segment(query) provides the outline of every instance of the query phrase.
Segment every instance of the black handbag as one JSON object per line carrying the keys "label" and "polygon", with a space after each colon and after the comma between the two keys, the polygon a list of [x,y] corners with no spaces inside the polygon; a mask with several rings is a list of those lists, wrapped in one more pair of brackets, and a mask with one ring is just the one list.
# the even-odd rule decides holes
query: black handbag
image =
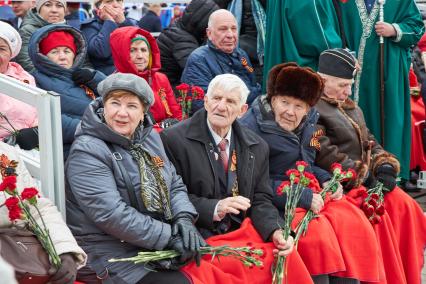
{"label": "black handbag", "polygon": [[12,227],[13,228],[0,228],[0,256],[14,268],[17,281],[21,284],[42,284],[47,283],[50,277],[48,273],[51,266],[48,255],[35,235],[29,230]]}

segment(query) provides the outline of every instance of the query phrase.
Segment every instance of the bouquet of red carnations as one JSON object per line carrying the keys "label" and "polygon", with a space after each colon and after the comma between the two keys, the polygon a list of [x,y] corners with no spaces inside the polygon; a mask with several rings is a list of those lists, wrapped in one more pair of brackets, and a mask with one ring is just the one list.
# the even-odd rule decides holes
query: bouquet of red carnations
{"label": "bouquet of red carnations", "polygon": [[[277,189],[277,194],[279,195],[286,194],[286,201],[284,211],[284,225],[282,229],[284,238],[286,241],[292,232],[291,225],[293,220],[295,216],[297,205],[301,196],[303,189],[309,185],[311,181],[306,175],[305,168],[309,165],[304,161],[296,161],[296,169],[291,169],[286,172],[286,174],[289,178],[289,180],[283,181]],[[281,284],[285,277],[287,269],[286,266],[286,257],[277,255],[275,262],[275,266],[273,272],[272,284]]]}
{"label": "bouquet of red carnations", "polygon": [[[17,220],[25,220],[27,223],[29,228],[37,238],[49,256],[52,263],[58,269],[61,265],[61,261],[56,251],[50,236],[49,231],[44,222],[43,217],[37,205],[37,198],[39,195],[38,189],[32,187],[23,189],[21,193],[18,192],[16,184],[17,182],[17,174],[15,173],[15,169],[18,164],[18,162],[9,159],[5,154],[0,155],[1,173],[3,179],[0,185],[0,192],[3,192],[8,197],[3,205],[7,206],[10,221],[14,222]],[[31,211],[31,207],[33,207],[40,218],[41,224],[38,223],[33,212]]]}
{"label": "bouquet of red carnations", "polygon": [[175,87],[178,92],[177,101],[180,105],[182,110],[182,119],[185,119],[189,117],[192,108],[192,104],[193,100],[202,100],[204,97],[204,91],[201,87],[197,86],[191,86],[185,83],[183,83]]}

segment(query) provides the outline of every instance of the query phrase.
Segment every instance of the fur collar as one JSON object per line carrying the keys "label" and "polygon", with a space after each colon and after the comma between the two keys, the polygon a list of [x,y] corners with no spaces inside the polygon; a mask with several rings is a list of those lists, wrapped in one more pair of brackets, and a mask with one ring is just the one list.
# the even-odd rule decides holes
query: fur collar
{"label": "fur collar", "polygon": [[330,104],[341,107],[341,108],[346,110],[355,109],[356,105],[354,101],[349,98],[342,102],[332,98],[327,97],[323,94],[324,95],[320,98],[323,100],[329,103]]}

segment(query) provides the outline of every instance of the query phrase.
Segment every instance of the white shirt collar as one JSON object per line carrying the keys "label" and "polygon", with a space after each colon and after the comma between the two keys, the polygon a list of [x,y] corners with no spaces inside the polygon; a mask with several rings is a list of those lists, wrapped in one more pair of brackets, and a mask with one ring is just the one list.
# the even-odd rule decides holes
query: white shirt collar
{"label": "white shirt collar", "polygon": [[[209,130],[212,135],[213,138],[215,142],[215,146],[216,146],[222,141],[222,137],[219,136],[212,128],[210,123],[208,119],[207,120],[207,125]],[[227,146],[226,152],[229,154],[229,149],[231,141],[232,127],[233,126],[231,126],[228,132],[224,138],[228,141]]]}

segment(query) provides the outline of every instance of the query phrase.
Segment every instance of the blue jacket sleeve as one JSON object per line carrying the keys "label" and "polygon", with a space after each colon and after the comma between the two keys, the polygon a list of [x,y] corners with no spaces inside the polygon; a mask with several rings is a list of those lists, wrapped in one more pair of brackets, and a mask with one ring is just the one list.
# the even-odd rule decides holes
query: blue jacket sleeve
{"label": "blue jacket sleeve", "polygon": [[97,93],[97,88],[98,84],[106,78],[106,75],[103,73],[99,71],[95,71],[95,75],[91,81],[87,82],[87,86],[92,90],[94,91],[97,96],[99,96],[98,91]]}
{"label": "blue jacket sleeve", "polygon": [[317,178],[321,185],[325,182],[331,179],[330,173],[317,166],[312,165],[312,170],[316,178]]}
{"label": "blue jacket sleeve", "polygon": [[208,63],[200,56],[192,54],[189,57],[185,68],[182,74],[181,82],[186,83],[191,85],[195,85],[201,87],[206,93],[209,82],[214,78],[214,75],[210,69]]}
{"label": "blue jacket sleeve", "polygon": [[90,26],[83,30],[88,42],[88,54],[92,57],[104,59],[111,57],[111,50],[109,42],[110,38],[110,34],[119,26],[115,22],[108,20],[103,22],[100,30],[96,29],[95,25]]}
{"label": "blue jacket sleeve", "polygon": [[61,114],[62,129],[63,143],[66,144],[71,144],[74,140],[75,132],[77,127],[80,122],[80,119],[74,118],[71,117],[65,114]]}
{"label": "blue jacket sleeve", "polygon": [[[112,54],[110,46],[110,35],[113,31],[119,27],[136,25],[131,19],[126,18],[124,22],[120,24],[117,24],[111,20],[107,20],[102,23],[97,22],[93,22],[92,24],[87,26],[87,28],[83,29],[83,32],[86,37],[88,44],[88,54],[92,57],[102,59],[106,59],[110,58]],[[100,26],[100,29],[96,28]]]}

